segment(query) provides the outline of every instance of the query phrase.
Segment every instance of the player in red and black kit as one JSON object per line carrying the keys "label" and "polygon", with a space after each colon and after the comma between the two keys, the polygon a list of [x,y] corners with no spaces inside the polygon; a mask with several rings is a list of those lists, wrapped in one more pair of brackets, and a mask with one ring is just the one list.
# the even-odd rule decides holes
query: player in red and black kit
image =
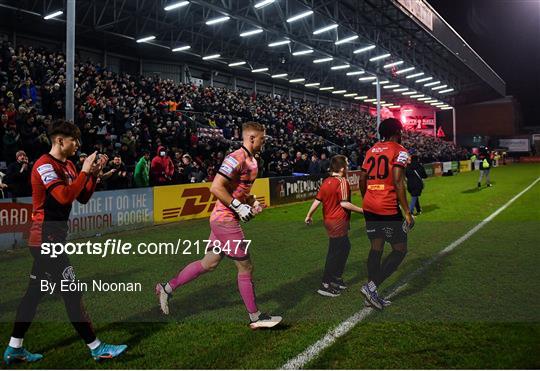
{"label": "player in red and black kit", "polygon": [[350,224],[350,215],[351,211],[362,213],[362,208],[351,203],[351,197],[350,186],[346,176],[347,174],[348,162],[346,157],[342,155],[335,155],[330,162],[330,168],[331,176],[324,180],[314,201],[305,219],[305,223],[309,225],[312,223],[312,216],[322,202],[323,210],[324,225],[327,231],[329,238],[329,246],[321,285],[317,292],[321,295],[325,296],[334,297],[339,296],[342,290],[346,289],[342,276],[349,253],[351,247],[348,235]]}
{"label": "player in red and black kit", "polygon": [[[405,170],[409,157],[407,150],[401,144],[402,125],[397,119],[389,118],[381,123],[379,129],[381,140],[368,150],[365,157],[360,178],[360,188],[363,198],[363,207],[366,224],[366,231],[371,244],[367,265],[368,271],[368,282],[362,286],[361,292],[366,297],[366,305],[371,305],[379,309],[391,305],[389,301],[378,296],[377,287],[396,270],[405,257],[407,250],[407,234],[414,225],[414,219],[409,210],[406,196],[405,179]],[[389,242],[392,248],[391,252],[381,264],[382,255],[385,242]],[[405,221],[403,215],[402,210],[405,216]]]}
{"label": "player in red and black kit", "polygon": [[[50,152],[40,157],[34,164],[31,175],[32,197],[33,206],[32,221],[28,246],[34,260],[27,290],[18,308],[11,339],[4,353],[4,361],[8,364],[16,362],[35,362],[41,359],[43,355],[27,351],[22,345],[24,336],[35,316],[38,304],[45,293],[41,289],[41,280],[46,280],[60,287],[62,281],[75,281],[75,272],[66,253],[53,257],[42,253],[41,243],[64,243],[68,232],[68,221],[73,202],[77,200],[81,203],[87,203],[94,192],[97,176],[107,161],[107,156],[103,155],[96,161],[97,152],[86,158],[79,174],[71,161],[67,159],[75,154],[80,144],[80,131],[76,125],[59,119],[51,125],[48,132],[52,145]],[[104,343],[97,339],[82,302],[82,293],[78,291],[61,291],[68,316],[73,326],[88,346],[92,357],[97,360],[116,357],[126,349],[126,345],[112,345]]]}

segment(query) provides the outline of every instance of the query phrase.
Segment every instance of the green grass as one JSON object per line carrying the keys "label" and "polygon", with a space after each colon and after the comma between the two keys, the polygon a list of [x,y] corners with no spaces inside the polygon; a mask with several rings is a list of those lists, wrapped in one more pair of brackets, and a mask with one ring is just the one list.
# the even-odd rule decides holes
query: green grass
{"label": "green grass", "polygon": [[[327,239],[318,214],[314,226],[308,227],[302,223],[310,203],[301,203],[268,210],[245,226],[246,236],[254,241],[250,247],[255,267],[255,281],[259,308],[284,315],[284,325],[274,330],[253,332],[248,329],[246,313],[236,287],[236,271],[232,262],[226,259],[218,269],[176,291],[171,304],[171,317],[160,316],[153,293],[155,282],[168,279],[196,256],[177,255],[110,257],[72,256],[79,279],[86,281],[93,279],[142,282],[142,293],[87,293],[84,298],[100,338],[110,342],[126,342],[130,347],[127,354],[118,360],[102,364],[99,368],[277,368],[323,336],[331,328],[362,308],[359,288],[366,276],[365,263],[369,246],[361,216],[354,216],[351,232],[352,250],[344,277],[350,288],[337,299],[322,298],[316,294],[326,253]],[[312,368],[539,368],[540,311],[539,272],[540,183],[506,210],[458,248],[411,281],[406,290],[395,297],[393,306],[383,312],[371,315],[309,364]],[[540,176],[540,166],[531,164],[496,168],[492,170],[493,188],[475,190],[477,173],[464,173],[454,177],[428,179],[421,201],[424,209],[409,240],[409,254],[401,267],[384,285],[382,290],[387,292],[401,279],[418,268],[440,250],[464,234]],[[60,298],[47,296],[39,307],[37,319],[28,332],[25,344],[32,350],[46,353],[44,361],[26,368],[93,368],[97,366],[88,356],[88,351],[67,322]],[[3,294],[0,298],[0,338],[8,340],[15,309],[24,290],[31,261],[28,253],[23,250],[0,255]],[[209,233],[208,220],[196,220],[118,234],[114,237],[129,241],[174,241],[178,239],[205,240]]]}

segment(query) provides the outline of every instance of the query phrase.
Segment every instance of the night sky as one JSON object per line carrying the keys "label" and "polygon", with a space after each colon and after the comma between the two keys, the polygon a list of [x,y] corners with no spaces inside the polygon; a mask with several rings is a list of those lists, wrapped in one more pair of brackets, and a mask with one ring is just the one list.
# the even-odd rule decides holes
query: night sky
{"label": "night sky", "polygon": [[531,126],[540,126],[540,0],[427,0],[436,10],[498,74],[506,83],[507,95],[512,95],[516,97],[521,105],[524,125]]}

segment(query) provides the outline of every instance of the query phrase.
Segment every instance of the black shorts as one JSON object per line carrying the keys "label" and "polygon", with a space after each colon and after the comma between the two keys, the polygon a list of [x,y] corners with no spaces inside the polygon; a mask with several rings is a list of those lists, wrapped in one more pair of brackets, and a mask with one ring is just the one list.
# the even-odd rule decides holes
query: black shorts
{"label": "black shorts", "polygon": [[403,227],[404,219],[400,211],[393,215],[382,215],[371,213],[367,211],[364,211],[364,217],[366,221],[366,230],[369,240],[378,239],[383,239],[391,244],[403,243],[407,243],[407,234],[404,232]]}
{"label": "black shorts", "polygon": [[46,254],[41,254],[41,248],[29,247],[31,253],[34,259],[30,277],[32,279],[43,280],[47,280],[50,282],[59,283],[63,280],[68,280],[72,281],[75,280],[75,272],[71,264],[68,256],[65,252],[54,258]]}

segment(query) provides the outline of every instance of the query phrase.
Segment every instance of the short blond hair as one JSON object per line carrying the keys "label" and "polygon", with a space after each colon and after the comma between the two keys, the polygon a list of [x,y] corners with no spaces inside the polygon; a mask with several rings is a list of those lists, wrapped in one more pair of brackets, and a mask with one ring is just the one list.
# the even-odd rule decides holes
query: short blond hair
{"label": "short blond hair", "polygon": [[250,121],[247,122],[242,125],[242,130],[243,132],[250,131],[264,132],[266,130],[265,129],[264,125],[261,124],[256,122]]}

